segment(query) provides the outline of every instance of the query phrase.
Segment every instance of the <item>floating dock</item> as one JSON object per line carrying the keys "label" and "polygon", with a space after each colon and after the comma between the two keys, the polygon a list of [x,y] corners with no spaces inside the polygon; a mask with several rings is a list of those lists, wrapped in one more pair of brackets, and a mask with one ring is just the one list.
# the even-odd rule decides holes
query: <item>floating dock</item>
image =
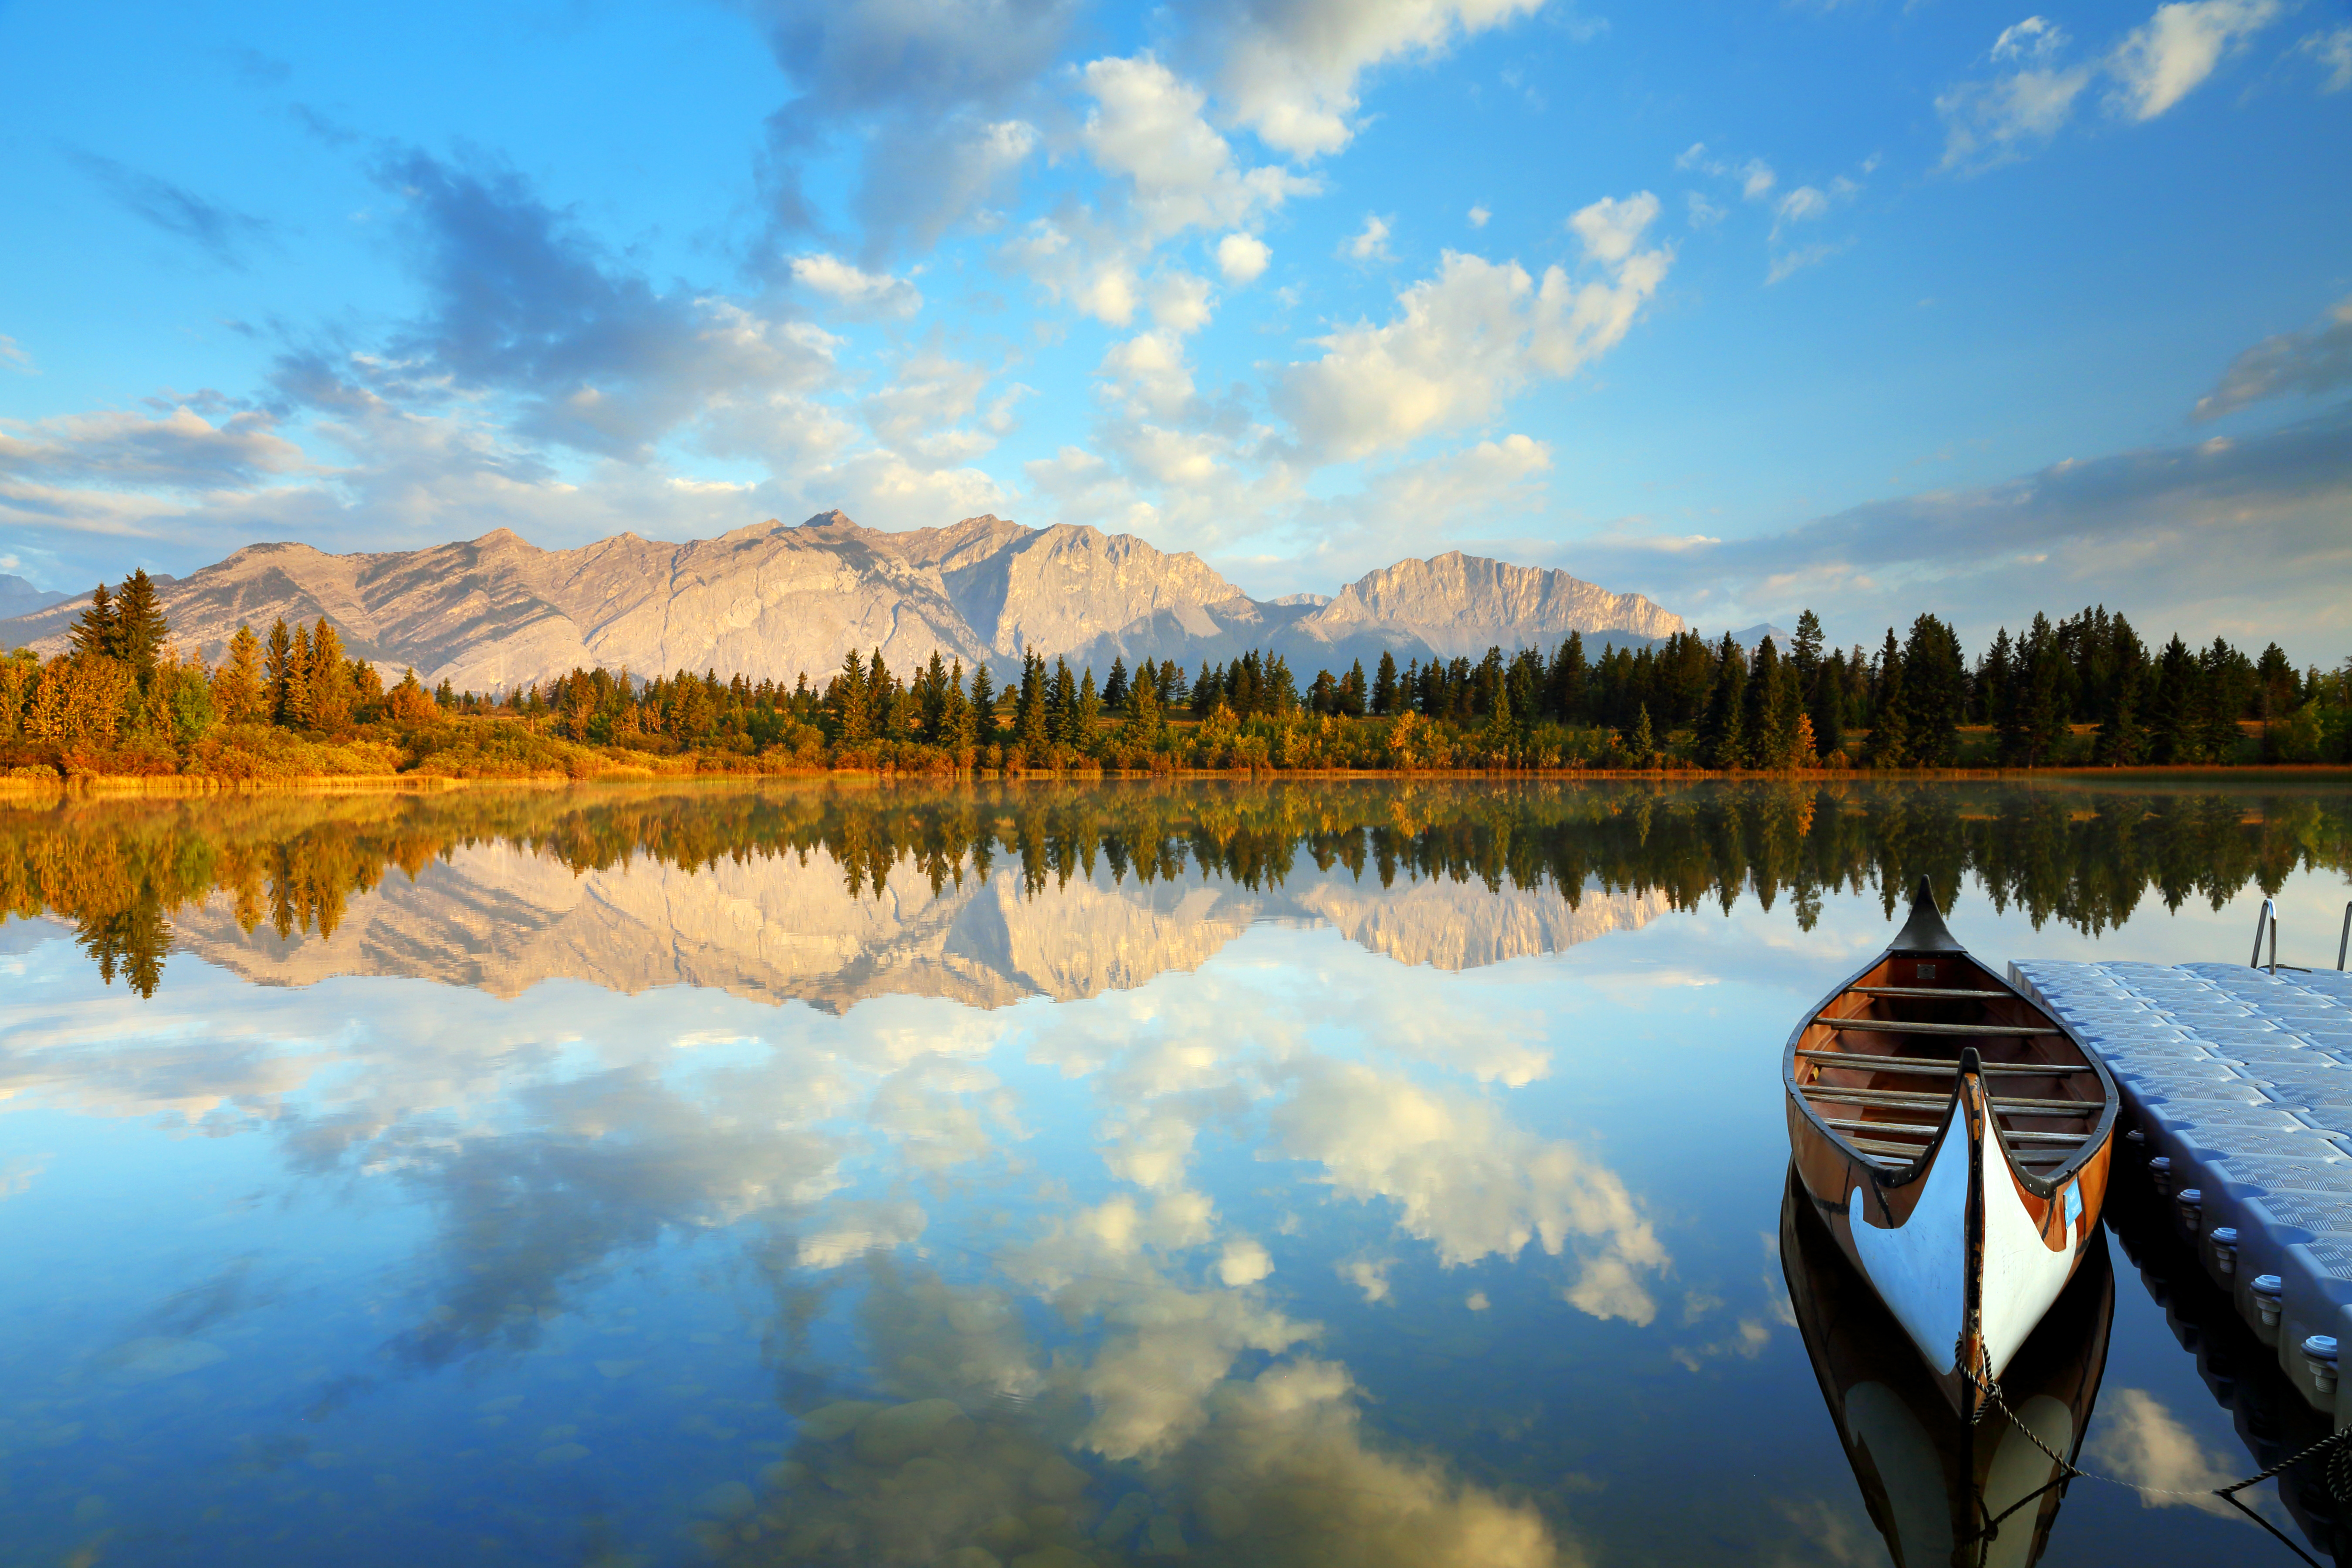
{"label": "floating dock", "polygon": [[2337,1349],[2352,1360],[2352,973],[2235,966],[2021,961],[2010,965],[2011,982],[2060,1018],[2108,1063],[2124,1098],[2112,1180],[2152,1183],[2208,1277],[2223,1291],[2305,1399],[2341,1427],[2352,1425],[2352,1390],[2338,1396]]}

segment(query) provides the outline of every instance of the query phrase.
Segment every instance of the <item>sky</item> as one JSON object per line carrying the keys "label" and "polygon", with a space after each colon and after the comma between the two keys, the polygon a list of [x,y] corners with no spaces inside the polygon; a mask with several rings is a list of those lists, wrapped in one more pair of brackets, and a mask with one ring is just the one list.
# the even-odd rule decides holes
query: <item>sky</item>
{"label": "sky", "polygon": [[2298,661],[2333,665],[2352,652],[2352,14],[2347,0],[2199,0],[2002,9],[1941,0],[1614,5],[1596,0],[1219,0],[1153,10],[1055,0],[747,0],[743,3],[163,6],[0,1],[0,570],[75,593],[138,567],[182,575],[254,541],[296,539],[332,551],[410,549],[507,528],[551,549],[628,531],[677,540],[833,509],[893,530],[981,514],[1095,526],[1200,555],[1254,596],[1326,591],[1396,559],[1454,549],[1566,570],[1720,629],[1820,612],[1832,640],[1864,643],[1932,610],[1979,646],[1998,627],[2105,602],[2151,635],[2279,643]]}

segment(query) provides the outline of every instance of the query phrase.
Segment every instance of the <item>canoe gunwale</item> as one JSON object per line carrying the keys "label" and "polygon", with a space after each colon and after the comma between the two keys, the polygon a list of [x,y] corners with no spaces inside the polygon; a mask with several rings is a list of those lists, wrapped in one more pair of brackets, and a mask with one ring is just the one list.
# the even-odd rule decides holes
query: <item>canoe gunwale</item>
{"label": "canoe gunwale", "polygon": [[[2066,1021],[2052,1014],[1955,943],[1949,946],[1912,952],[1895,946],[1871,957],[1801,1017],[1783,1048],[1783,1091],[1816,1133],[1858,1168],[1869,1172],[1875,1188],[1897,1190],[1925,1178],[1958,1116],[1963,1076],[1956,1072],[1934,1135],[1908,1163],[1890,1168],[1887,1156],[1864,1153],[1831,1124],[1804,1093],[1796,1075],[1808,1060],[1798,1055],[1809,1030],[1824,1021],[1823,1013],[1891,959],[1907,957],[1963,961],[1990,984],[1980,988],[1991,996],[2013,1001],[2049,1024],[2095,1073],[2101,1094],[2095,1120],[2068,1160],[2040,1174],[2020,1162],[1996,1115],[1987,1119],[2008,1168],[2021,1186],[2039,1199],[2049,1200],[2108,1146],[2120,1109],[2118,1090],[2104,1061]],[[1853,1052],[1856,1071],[1864,1070],[1871,1053]],[[2015,1062],[1990,1062],[1987,1066],[2011,1067]],[[1983,1034],[2000,1036],[1998,1028],[1988,1028]]]}

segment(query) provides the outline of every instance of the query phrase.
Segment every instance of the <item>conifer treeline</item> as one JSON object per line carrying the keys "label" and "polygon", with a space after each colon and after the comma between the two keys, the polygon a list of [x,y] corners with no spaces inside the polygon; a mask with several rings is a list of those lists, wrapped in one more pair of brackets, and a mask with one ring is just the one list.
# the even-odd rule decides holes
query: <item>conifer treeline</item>
{"label": "conifer treeline", "polygon": [[101,584],[73,630],[70,650],[44,663],[24,650],[0,660],[0,765],[163,772],[258,727],[329,739],[406,739],[462,716],[520,718],[531,732],[616,753],[777,768],[1442,768],[1667,767],[1769,770],[1855,764],[1885,768],[2352,761],[2352,660],[2336,672],[2296,671],[2274,643],[2252,659],[2222,640],[2193,651],[2178,636],[2153,653],[2123,617],[2095,607],[2054,623],[2040,614],[2014,638],[2004,629],[1971,666],[1950,625],[1928,613],[1874,651],[1825,649],[1818,617],[1806,611],[1786,652],[1768,636],[1754,652],[1685,632],[1639,651],[1607,645],[1594,657],[1576,632],[1554,648],[1405,663],[1383,653],[1374,672],[1318,670],[1304,689],[1283,656],[1256,651],[1189,673],[1174,661],[1114,662],[1107,678],[1032,653],[1001,690],[990,670],[933,656],[907,674],[855,650],[822,685],[686,672],[643,681],[626,671],[584,670],[493,696],[424,688],[411,670],[387,690],[372,664],[349,657],[331,622],[239,629],[217,670],[174,653],[152,581],[137,571],[114,593]]}

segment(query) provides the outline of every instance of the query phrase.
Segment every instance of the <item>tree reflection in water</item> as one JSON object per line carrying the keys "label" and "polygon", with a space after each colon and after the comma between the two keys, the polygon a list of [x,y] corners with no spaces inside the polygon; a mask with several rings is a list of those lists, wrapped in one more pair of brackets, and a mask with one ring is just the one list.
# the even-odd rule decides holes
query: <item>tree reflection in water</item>
{"label": "tree reflection in water", "polygon": [[1028,896],[1079,875],[1148,884],[1192,876],[1252,890],[1279,886],[1300,858],[1391,885],[1433,879],[1556,891],[1573,909],[1588,890],[1660,896],[1676,909],[1732,904],[1748,890],[1769,910],[1785,894],[1809,929],[1824,889],[1876,887],[1887,907],[1924,873],[1948,902],[1972,873],[1996,905],[2095,934],[2121,924],[2151,894],[2170,909],[2195,896],[2219,906],[2252,883],[2271,894],[2297,868],[2352,869],[2352,797],[2313,789],[2136,791],[1958,783],[1518,784],[1292,782],[1134,785],[1003,784],[483,791],[438,796],[236,797],[201,800],[76,800],[0,809],[0,913],[69,920],[103,975],[150,997],[160,982],[174,915],[226,892],[242,929],[332,936],[353,897],[467,848],[498,843],[551,858],[578,873],[647,861],[687,871],[820,851],[840,867],[851,897],[879,897],[896,876],[923,879],[933,892],[1010,862]]}

